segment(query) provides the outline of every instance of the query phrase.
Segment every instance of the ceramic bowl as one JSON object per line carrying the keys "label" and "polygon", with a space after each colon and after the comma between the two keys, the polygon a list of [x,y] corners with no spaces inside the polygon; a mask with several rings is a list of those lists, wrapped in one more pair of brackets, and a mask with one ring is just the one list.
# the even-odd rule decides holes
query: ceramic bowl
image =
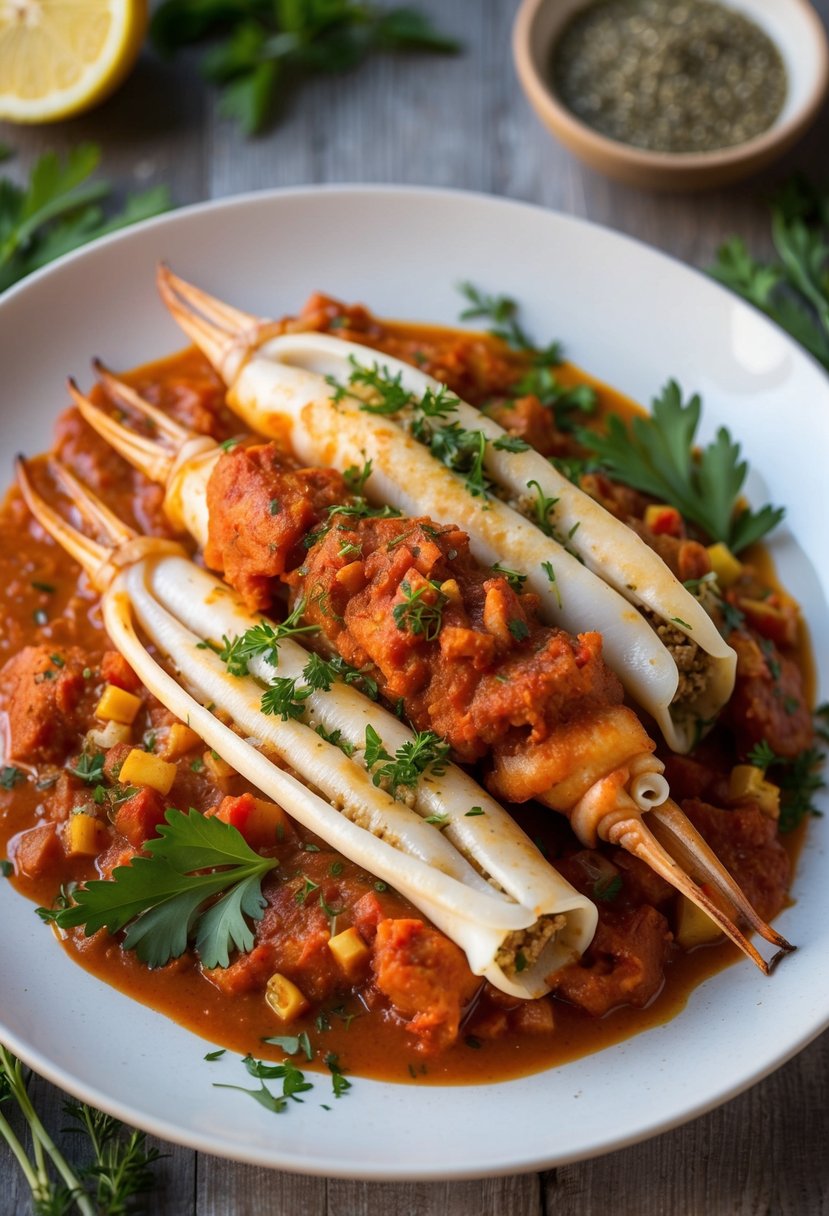
{"label": "ceramic bowl", "polygon": [[544,124],[572,152],[595,170],[634,186],[666,190],[691,190],[708,188],[737,181],[768,165],[796,142],[814,120],[825,97],[829,75],[829,54],[824,26],[808,0],[740,0],[732,6],[753,21],[773,40],[782,55],[788,78],[788,92],[782,110],[770,128],[753,139],[728,148],[706,153],[676,153],[647,151],[604,136],[585,124],[556,98],[550,80],[549,65],[552,48],[573,15],[587,5],[588,0],[523,0],[517,13],[513,33],[513,51],[519,79],[529,101]]}

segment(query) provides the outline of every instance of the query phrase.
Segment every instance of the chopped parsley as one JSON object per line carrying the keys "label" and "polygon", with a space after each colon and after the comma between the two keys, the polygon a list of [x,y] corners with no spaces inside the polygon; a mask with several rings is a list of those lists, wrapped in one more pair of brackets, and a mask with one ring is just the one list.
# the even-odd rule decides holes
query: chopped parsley
{"label": "chopped parsley", "polygon": [[76,765],[67,765],[67,770],[72,774],[90,785],[98,785],[103,781],[105,757],[103,753],[97,752],[92,755],[84,753],[79,757]]}
{"label": "chopped parsley", "polygon": [[458,289],[469,304],[460,314],[460,320],[488,320],[491,324],[489,333],[505,342],[514,349],[530,355],[535,365],[559,365],[562,361],[562,346],[557,340],[540,349],[529,336],[518,320],[519,308],[515,300],[505,295],[489,295],[468,281],[459,284]]}
{"label": "chopped parsley", "polygon": [[324,1061],[332,1076],[332,1087],[335,1098],[341,1098],[351,1087],[351,1083],[346,1077],[339,1063],[339,1059],[337,1053],[328,1053],[325,1057]]}
{"label": "chopped parsley", "polygon": [[[415,590],[405,579],[399,586],[404,600],[394,606],[392,615],[398,629],[422,637],[427,641],[434,641],[441,631],[443,610],[449,598],[441,591],[440,584],[433,580],[429,580]],[[424,598],[431,593],[430,598]]]}
{"label": "chopped parsley", "polygon": [[25,773],[17,767],[11,765],[7,765],[0,768],[0,788],[7,791],[11,791],[16,785],[25,780]]}
{"label": "chopped parsley", "polygon": [[366,725],[364,759],[375,786],[385,786],[396,798],[398,787],[414,788],[428,769],[434,777],[445,773],[451,747],[431,731],[418,732],[413,739],[401,745],[392,757],[385,748],[381,738],[372,725]]}
{"label": "chopped parsley", "polygon": [[[568,387],[562,384],[553,370],[548,366],[536,366],[529,370],[511,390],[515,396],[536,396],[542,405],[553,412],[557,429],[561,431],[572,431],[575,421],[581,421],[583,417],[594,414],[597,407],[597,395],[595,389],[585,383]],[[575,415],[582,416],[576,420]]]}
{"label": "chopped parsley", "polygon": [[231,675],[242,676],[248,674],[250,661],[256,657],[262,657],[273,666],[278,665],[278,651],[280,643],[284,640],[319,632],[319,626],[299,624],[307,602],[303,596],[282,623],[273,625],[264,620],[232,639],[223,638],[224,646],[218,650],[210,642],[198,644],[215,650],[226,665]]}
{"label": "chopped parsley", "polygon": [[528,576],[504,566],[499,562],[492,565],[492,571],[499,574],[504,577],[512,589],[519,592],[522,590]]}

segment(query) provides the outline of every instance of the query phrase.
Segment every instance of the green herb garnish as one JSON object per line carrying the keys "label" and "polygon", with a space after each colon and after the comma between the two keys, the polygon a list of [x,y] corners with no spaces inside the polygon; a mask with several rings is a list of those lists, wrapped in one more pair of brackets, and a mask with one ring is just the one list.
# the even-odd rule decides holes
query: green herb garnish
{"label": "green herb garnish", "polygon": [[772,263],[759,262],[749,253],[742,239],[732,238],[719,249],[716,261],[710,272],[715,278],[759,309],[785,330],[828,369],[829,365],[829,279],[826,272],[829,259],[829,193],[814,186],[802,177],[794,177],[778,194],[772,205],[772,238],[779,259]]}
{"label": "green herb garnish", "polygon": [[537,346],[518,321],[519,307],[515,300],[505,295],[488,295],[469,282],[459,284],[458,291],[468,300],[468,306],[460,314],[460,320],[488,320],[491,324],[490,333],[504,341],[513,348],[531,355],[535,365],[559,365],[562,361],[562,346],[557,340],[542,348]]}
{"label": "green herb garnish", "polygon": [[[0,291],[64,254],[106,234],[167,210],[170,204],[166,187],[160,186],[129,198],[121,213],[106,220],[100,205],[110,192],[108,182],[88,180],[99,164],[101,150],[93,144],[83,144],[70,151],[63,162],[55,152],[47,152],[35,162],[27,187],[20,187],[7,178],[0,179]],[[55,591],[50,585],[33,583],[37,590]]]}
{"label": "green herb garnish", "polygon": [[110,880],[94,880],[74,890],[74,903],[56,914],[54,920],[61,929],[83,926],[87,937],[104,927],[112,934],[126,928],[123,946],[151,967],[159,967],[184,953],[191,936],[204,967],[228,967],[230,950],[249,951],[255,942],[247,921],[261,919],[266,903],[261,891],[262,878],[279,864],[276,858],[263,857],[251,850],[238,830],[214,816],[207,818],[192,808],[187,815],[173,807],[166,812],[166,822],[144,846],[146,856],[136,856],[129,865],[116,867]]}
{"label": "green herb garnish", "polygon": [[[404,600],[394,606],[392,615],[398,629],[422,637],[427,641],[434,641],[441,631],[443,610],[449,598],[440,590],[440,585],[432,580],[428,580],[425,585],[413,589],[408,581],[403,580],[400,587]],[[431,590],[432,598],[427,600],[425,597]]]}
{"label": "green herb garnish", "polygon": [[651,495],[677,508],[686,520],[697,525],[711,540],[724,542],[735,554],[759,539],[779,523],[785,510],[766,505],[756,512],[740,505],[740,494],[747,472],[747,463],[740,459],[740,447],[725,428],[720,428],[714,441],[698,452],[693,448],[701,413],[701,399],[696,394],[683,404],[681,389],[671,380],[653,402],[652,416],[634,418],[630,430],[618,416],[610,416],[605,435],[579,428],[578,440],[595,453],[609,473],[627,485]]}
{"label": "green herb garnish", "polygon": [[387,752],[379,735],[373,727],[368,725],[365,732],[364,760],[375,786],[385,785],[395,797],[398,787],[414,788],[428,769],[435,776],[444,775],[451,747],[431,731],[418,732],[413,739],[401,745],[393,757]]}
{"label": "green herb garnish", "polygon": [[409,7],[390,8],[348,0],[222,0],[219,4],[200,0],[164,0],[153,16],[149,32],[159,52],[168,56],[195,43],[211,42],[201,61],[202,75],[221,88],[220,111],[238,121],[245,135],[263,132],[301,81],[316,75],[329,75],[352,71],[377,52],[422,52],[454,55],[461,49],[458,41],[440,32],[425,13]]}

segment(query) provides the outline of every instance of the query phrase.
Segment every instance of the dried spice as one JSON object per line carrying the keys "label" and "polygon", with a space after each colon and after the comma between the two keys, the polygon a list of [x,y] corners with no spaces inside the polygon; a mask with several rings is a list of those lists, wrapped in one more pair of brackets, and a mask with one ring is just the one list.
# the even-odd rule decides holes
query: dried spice
{"label": "dried spice", "polygon": [[574,16],[551,52],[551,75],[556,95],[578,118],[607,137],[648,150],[684,153],[707,152],[740,144],[768,130],[781,111],[787,91],[786,71],[778,48],[754,22],[726,7],[704,0],[600,0]]}

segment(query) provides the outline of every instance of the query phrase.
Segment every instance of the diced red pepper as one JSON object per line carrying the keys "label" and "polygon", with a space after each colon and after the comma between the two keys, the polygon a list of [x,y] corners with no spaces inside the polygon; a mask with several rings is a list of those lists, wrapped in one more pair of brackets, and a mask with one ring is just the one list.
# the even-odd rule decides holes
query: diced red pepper
{"label": "diced red pepper", "polygon": [[115,818],[115,828],[133,846],[140,849],[145,841],[156,835],[158,826],[165,821],[165,805],[158,792],[149,787],[144,787],[137,793],[123,802],[118,809]]}
{"label": "diced red pepper", "polygon": [[679,511],[675,508],[666,504],[649,505],[646,509],[644,520],[646,527],[655,535],[668,535],[682,540],[685,535],[684,521]]}
{"label": "diced red pepper", "polygon": [[11,850],[17,871],[31,878],[39,878],[62,863],[64,855],[64,851],[56,826],[51,822],[24,831],[15,838]]}
{"label": "diced red pepper", "polygon": [[252,848],[272,847],[293,831],[283,809],[275,804],[257,799],[249,792],[236,797],[226,796],[218,807],[213,813],[224,822],[236,828]]}
{"label": "diced red pepper", "polygon": [[796,645],[798,640],[798,626],[797,609],[792,605],[785,604],[779,605],[770,600],[759,600],[747,598],[740,598],[737,605],[744,614],[749,625],[760,634],[779,646],[792,647]]}
{"label": "diced red pepper", "polygon": [[104,681],[134,694],[139,692],[141,688],[141,682],[121,654],[115,651],[106,651],[103,656],[101,664],[101,675]]}

